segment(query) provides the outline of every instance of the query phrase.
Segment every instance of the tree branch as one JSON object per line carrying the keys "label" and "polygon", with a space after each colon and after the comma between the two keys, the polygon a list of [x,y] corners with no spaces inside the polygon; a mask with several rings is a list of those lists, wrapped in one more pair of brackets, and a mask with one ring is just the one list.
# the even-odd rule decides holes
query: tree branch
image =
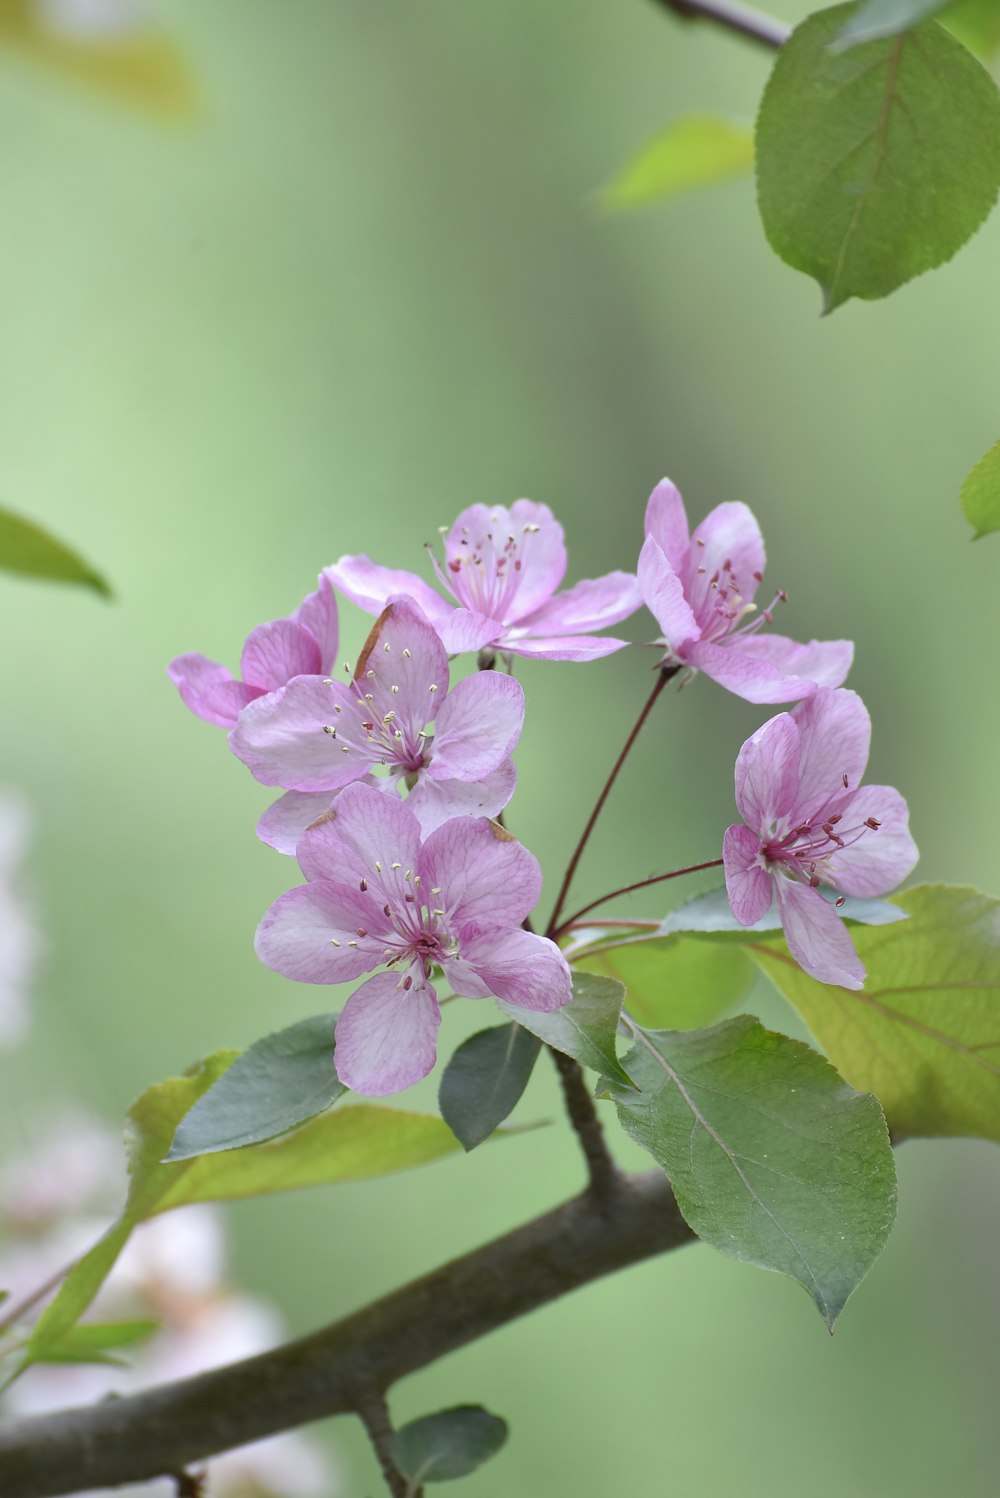
{"label": "tree branch", "polygon": [[607,1202],[613,1199],[620,1175],[605,1141],[603,1129],[579,1064],[570,1057],[550,1046],[549,1050],[560,1076],[567,1113],[571,1124],[576,1133],[587,1164],[590,1192],[596,1201]]}
{"label": "tree branch", "polygon": [[396,1468],[391,1452],[392,1426],[384,1395],[379,1389],[373,1389],[357,1397],[356,1411],[364,1426],[370,1442],[378,1459],[387,1487],[394,1498],[408,1498],[409,1484]]}
{"label": "tree branch", "polygon": [[791,29],[776,19],[730,0],[656,0],[660,5],[686,20],[707,20],[738,33],[772,49],[780,49],[791,35]]}
{"label": "tree branch", "polygon": [[666,1177],[656,1172],[616,1178],[612,1198],[600,1203],[589,1191],[485,1246],[455,1260],[323,1330],[253,1358],[177,1382],[87,1407],[13,1420],[0,1427],[0,1491],[4,1498],[52,1498],[172,1474],[217,1453],[317,1419],[358,1410],[359,1400],[558,1297],[600,1277],[692,1241],[693,1235],[681,1217]]}

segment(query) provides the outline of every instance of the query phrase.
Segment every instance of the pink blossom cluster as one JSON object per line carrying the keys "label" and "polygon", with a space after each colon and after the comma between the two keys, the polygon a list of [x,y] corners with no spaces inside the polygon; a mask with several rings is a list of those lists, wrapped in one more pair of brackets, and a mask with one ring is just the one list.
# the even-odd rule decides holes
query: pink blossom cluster
{"label": "pink blossom cluster", "polygon": [[[442,534],[442,557],[430,556],[439,591],[417,573],[382,566],[365,555],[343,556],[320,576],[318,587],[289,618],[258,626],[243,647],[240,679],[199,654],[174,660],[169,673],[192,712],[229,730],[229,746],[260,782],[283,791],[258,824],[261,839],[298,860],[306,882],[278,899],[260,923],[256,950],[265,964],[297,981],[324,984],[366,978],[349,998],[337,1025],[335,1066],[345,1085],[372,1096],[402,1089],[426,1075],[435,1063],[441,981],[455,994],[539,1010],[557,1009],[571,1000],[571,972],[556,942],[529,929],[541,886],[538,864],[501,824],[517,782],[513,758],[524,720],[524,693],[512,673],[514,657],[586,663],[623,650],[629,641],[601,633],[646,606],[658,622],[657,663],[662,672],[701,673],[753,704],[800,704],[767,722],[742,748],[736,765],[736,796],[743,822],[727,829],[722,854],[735,919],[749,926],[766,914],[774,892],[791,953],[819,981],[858,987],[865,976],[836,904],[844,894],[884,894],[909,872],[916,858],[903,799],[890,787],[861,787],[871,726],[860,698],[842,687],[854,655],[849,640],[799,642],[767,630],[782,592],[757,609],[766,559],[759,527],[745,504],[721,503],[691,532],[680,492],[665,478],[650,495],[636,573],[617,571],[561,589],[568,565],[563,530],[547,506],[521,499],[509,507],[472,505]],[[338,637],[334,591],[377,618],[356,665],[343,681],[333,676]],[[477,651],[479,670],[454,680],[453,659]]]}

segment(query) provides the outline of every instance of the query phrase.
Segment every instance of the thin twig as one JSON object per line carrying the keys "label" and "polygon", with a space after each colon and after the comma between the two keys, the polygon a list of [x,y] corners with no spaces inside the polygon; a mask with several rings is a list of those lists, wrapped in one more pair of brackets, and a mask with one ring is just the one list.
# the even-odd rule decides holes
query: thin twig
{"label": "thin twig", "polygon": [[735,32],[773,50],[781,49],[791,34],[791,29],[774,18],[731,0],[656,0],[661,6],[683,19],[709,21]]}
{"label": "thin twig", "polygon": [[587,1165],[590,1191],[597,1201],[608,1202],[614,1195],[622,1177],[608,1149],[603,1130],[591,1097],[584,1080],[582,1069],[574,1059],[553,1048],[549,1048],[561,1080],[567,1112],[571,1123],[578,1137]]}
{"label": "thin twig", "polygon": [[584,915],[599,906],[617,897],[688,874],[722,866],[723,862],[722,858],[717,858],[647,878],[611,891],[587,904],[551,933],[556,940]]}
{"label": "thin twig", "polygon": [[359,1394],[355,1407],[378,1459],[387,1487],[394,1498],[421,1498],[419,1493],[412,1493],[405,1478],[396,1467],[391,1453],[392,1425],[384,1394],[376,1388],[369,1388]]}

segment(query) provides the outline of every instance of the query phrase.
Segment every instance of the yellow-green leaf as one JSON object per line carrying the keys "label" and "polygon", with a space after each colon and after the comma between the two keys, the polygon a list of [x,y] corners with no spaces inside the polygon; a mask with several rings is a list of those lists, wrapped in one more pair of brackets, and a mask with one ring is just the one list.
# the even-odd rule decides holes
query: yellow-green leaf
{"label": "yellow-green leaf", "polygon": [[960,496],[962,508],[966,518],[975,530],[975,540],[1000,529],[1000,442],[996,442],[968,475],[963,483]]}
{"label": "yellow-green leaf", "polygon": [[748,173],[753,166],[753,135],[750,128],[719,117],[697,114],[674,120],[640,149],[601,194],[603,207],[613,210],[623,210],[674,197],[685,192]]}
{"label": "yellow-green leaf", "polygon": [[0,509],[0,567],[15,573],[53,581],[85,584],[105,596],[110,596],[110,589],[106,581],[72,549],[32,522],[5,509]]}

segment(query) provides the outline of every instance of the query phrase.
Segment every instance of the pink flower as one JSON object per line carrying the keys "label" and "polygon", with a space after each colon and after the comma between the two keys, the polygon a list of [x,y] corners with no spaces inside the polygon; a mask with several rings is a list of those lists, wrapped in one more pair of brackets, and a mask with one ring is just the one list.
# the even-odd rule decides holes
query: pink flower
{"label": "pink flower", "polygon": [[817,686],[838,687],[848,674],[853,656],[852,641],[797,642],[782,636],[757,633],[763,624],[771,624],[773,604],[786,596],[781,592],[753,621],[747,618],[756,611],[753,599],[764,573],[765,553],[759,528],[750,510],[741,503],[724,503],[711,510],[691,537],[680,491],[666,478],[651,493],[645,517],[646,536],[638,566],[638,580],[644,602],[657,619],[667,651],[662,664],[695,668],[748,701],[768,704],[794,701],[811,693]]}
{"label": "pink flower", "polygon": [[437,634],[414,602],[406,596],[391,598],[369,635],[350,684],[314,676],[301,676],[243,709],[229,745],[260,782],[285,787],[296,799],[271,808],[262,821],[262,836],[284,846],[329,808],[333,793],[385,766],[395,787],[409,789],[408,804],[426,833],[451,817],[479,810],[494,816],[510,799],[516,781],[510,756],[521,734],[525,700],[520,684],[505,674],[484,670],[457,683],[450,691],[448,657]]}
{"label": "pink flower", "polygon": [[520,498],[509,508],[476,504],[463,511],[444,537],[444,566],[431,557],[438,580],[455,602],[446,601],[417,574],[382,567],[364,555],[343,557],[326,572],[343,595],[368,612],[379,613],[390,595],[404,593],[414,598],[434,626],[449,654],[491,646],[504,653],[553,660],[591,661],[620,649],[628,642],[610,638],[592,638],[593,632],[618,622],[635,612],[641,604],[636,577],[623,571],[580,582],[559,595],[557,591],[568,564],[563,531],[547,506]]}
{"label": "pink flower", "polygon": [[335,1062],[341,1081],[360,1094],[383,1095],[405,1088],[427,1074],[434,1066],[440,1013],[432,978],[436,966],[455,993],[472,999],[492,996],[531,1010],[553,1010],[571,998],[569,966],[553,942],[523,930],[521,923],[540,896],[541,876],[536,859],[497,824],[486,819],[463,817],[446,822],[423,841],[418,821],[402,802],[360,784],[342,791],[326,821],[304,833],[297,856],[309,882],[276,900],[257,929],[256,950],[263,963],[288,977],[308,983],[341,983],[382,968],[351,994],[337,1023]]}
{"label": "pink flower", "polygon": [[329,580],[321,574],[318,587],[290,617],[259,625],[247,638],[241,657],[241,681],[234,678],[227,668],[199,654],[184,654],[173,661],[167,671],[189,709],[205,721],[233,729],[243,707],[299,676],[326,676],[334,667],[338,642],[338,627],[336,603]]}
{"label": "pink flower", "polygon": [[866,974],[835,906],[819,892],[820,883],[830,885],[841,895],[872,897],[888,892],[911,871],[919,855],[908,830],[908,809],[899,792],[889,786],[859,786],[868,758],[871,730],[869,714],[854,691],[819,689],[795,708],[768,721],[742,746],[735,769],[736,800],[745,825],[733,824],[725,832],[723,854],[729,901],[737,921],[750,927],[769,910],[774,889],[789,950],[801,967],[819,981],[858,990]]}

